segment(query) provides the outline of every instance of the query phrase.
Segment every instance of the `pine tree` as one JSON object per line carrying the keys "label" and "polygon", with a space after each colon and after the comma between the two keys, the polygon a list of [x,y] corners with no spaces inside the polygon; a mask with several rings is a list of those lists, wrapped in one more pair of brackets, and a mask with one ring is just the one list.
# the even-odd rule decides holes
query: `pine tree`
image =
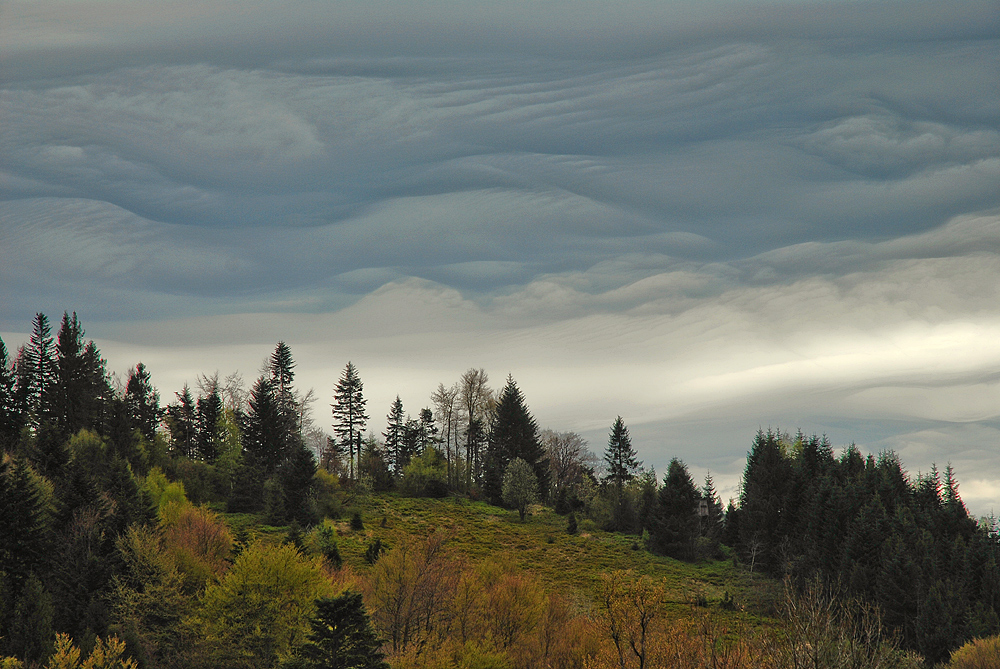
{"label": "pine tree", "polygon": [[713,479],[710,472],[708,472],[701,492],[702,498],[707,504],[707,514],[701,518],[702,523],[701,530],[701,535],[716,541],[720,540],[723,527],[723,509],[721,501],[716,491]]}
{"label": "pine tree", "polygon": [[503,477],[509,463],[519,457],[530,465],[535,475],[539,491],[548,491],[549,465],[545,450],[541,443],[537,424],[529,412],[522,394],[512,377],[508,376],[507,381],[498,399],[488,437],[486,459],[484,465],[484,492],[489,499],[498,504],[502,501],[502,489]]}
{"label": "pine tree", "polygon": [[366,401],[363,396],[363,385],[357,370],[352,363],[348,362],[334,391],[334,403],[332,407],[334,431],[342,447],[346,447],[349,460],[349,476],[352,480],[355,476],[355,453],[360,454],[361,434],[369,417],[365,412]]}
{"label": "pine tree", "polygon": [[365,609],[361,594],[348,591],[338,597],[326,597],[316,600],[316,614],[311,623],[312,630],[300,653],[306,661],[304,666],[317,669],[388,669],[389,665],[384,660],[381,641],[374,630]]}
{"label": "pine tree", "polygon": [[24,363],[24,376],[21,380],[25,385],[22,391],[25,395],[26,407],[29,424],[37,431],[41,424],[52,419],[51,412],[52,395],[56,386],[58,369],[53,338],[47,316],[37,312],[28,345],[23,349]]}
{"label": "pine tree", "polygon": [[613,484],[619,498],[620,498],[625,485],[632,480],[641,464],[636,457],[637,453],[632,447],[629,432],[623,421],[622,417],[618,416],[613,424],[604,458],[608,468],[605,480]]}
{"label": "pine tree", "polygon": [[16,385],[15,372],[13,362],[9,357],[8,352],[2,338],[0,338],[0,453],[6,451],[13,450],[19,438],[23,420],[18,408],[15,395]]}
{"label": "pine tree", "polygon": [[697,510],[701,495],[694,483],[684,463],[674,457],[670,463],[658,496],[658,503],[654,522],[650,532],[649,547],[652,551],[679,559],[689,560],[695,557],[695,542],[699,534],[700,522]]}
{"label": "pine tree", "polygon": [[209,463],[214,463],[219,454],[220,446],[219,422],[223,415],[223,404],[216,385],[210,388],[208,393],[197,400],[197,435],[196,439],[197,449],[200,458]]}
{"label": "pine tree", "polygon": [[251,390],[250,394],[246,428],[244,432],[244,451],[251,465],[258,467],[265,478],[271,476],[285,458],[282,435],[277,427],[279,422],[279,409],[272,382],[262,375],[257,380]]}
{"label": "pine tree", "polygon": [[397,395],[391,406],[386,418],[387,422],[387,429],[383,434],[385,441],[385,452],[396,476],[401,476],[406,463],[404,461],[404,443],[406,428],[406,421],[404,414],[403,405],[399,396]]}
{"label": "pine tree", "polygon": [[195,455],[197,443],[197,424],[196,405],[188,385],[185,383],[181,392],[175,394],[178,401],[167,408],[167,425],[171,434],[172,448],[181,456],[190,458]]}
{"label": "pine tree", "polygon": [[135,428],[139,430],[148,442],[152,443],[155,437],[155,433],[162,416],[162,412],[159,405],[159,396],[152,384],[150,374],[143,363],[139,362],[134,369],[130,370],[125,389],[125,396],[126,408],[130,421]]}

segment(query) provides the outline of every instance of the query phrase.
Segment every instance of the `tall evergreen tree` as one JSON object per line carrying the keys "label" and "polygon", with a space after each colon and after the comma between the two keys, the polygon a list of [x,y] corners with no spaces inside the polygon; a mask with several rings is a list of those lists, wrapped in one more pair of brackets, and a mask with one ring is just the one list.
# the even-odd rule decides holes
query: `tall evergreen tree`
{"label": "tall evergreen tree", "polygon": [[363,384],[356,367],[349,361],[334,391],[334,403],[332,407],[334,431],[341,445],[347,451],[349,460],[348,466],[350,479],[355,478],[355,454],[360,454],[361,435],[369,418],[365,411],[366,401],[363,395]]}
{"label": "tall evergreen tree", "polygon": [[145,438],[149,443],[153,442],[156,430],[162,417],[162,413],[159,403],[159,395],[156,389],[152,384],[150,373],[142,362],[139,362],[134,369],[130,370],[125,389],[125,397],[126,409],[131,423]]}
{"label": "tall evergreen tree", "polygon": [[192,457],[196,454],[197,440],[197,417],[195,401],[190,391],[189,386],[185,383],[181,392],[175,394],[177,401],[169,406],[166,411],[168,428],[171,434],[172,447],[176,453],[184,457]]}
{"label": "tall evergreen tree", "polygon": [[548,491],[549,465],[545,450],[541,443],[537,424],[529,412],[522,394],[512,377],[508,376],[507,381],[498,399],[489,433],[484,471],[484,493],[496,504],[502,503],[502,486],[504,473],[509,463],[517,457],[529,464],[534,472],[540,491]]}
{"label": "tall evergreen tree", "polygon": [[618,416],[612,426],[607,448],[604,455],[604,460],[607,466],[607,472],[605,480],[612,484],[620,497],[624,486],[632,480],[641,464],[636,457],[637,453],[632,446],[628,429],[625,425],[622,417]]}
{"label": "tall evergreen tree", "polygon": [[19,438],[23,420],[17,405],[15,393],[16,389],[15,369],[2,338],[0,338],[0,453],[11,450],[15,447]]}
{"label": "tall evergreen tree", "polygon": [[198,398],[197,405],[197,450],[200,458],[209,463],[214,463],[219,454],[222,437],[220,433],[219,423],[223,416],[223,404],[217,386],[209,387],[209,393]]}
{"label": "tall evergreen tree", "polygon": [[683,462],[674,457],[670,463],[658,496],[658,503],[649,538],[649,548],[655,552],[676,558],[688,560],[695,557],[695,543],[700,531],[700,520],[698,514],[698,505],[702,497]]}
{"label": "tall evergreen tree", "polygon": [[54,343],[49,322],[45,314],[37,313],[33,323],[32,333],[27,346],[23,349],[25,377],[20,381],[26,385],[23,389],[25,397],[28,421],[36,431],[42,423],[52,420],[51,410],[52,404],[52,396],[56,386],[58,375],[58,367]]}
{"label": "tall evergreen tree", "polygon": [[390,407],[390,410],[386,417],[387,423],[387,428],[383,435],[385,442],[385,453],[396,476],[401,476],[403,467],[405,466],[404,457],[406,430],[406,422],[403,405],[398,394]]}
{"label": "tall evergreen tree", "polygon": [[373,628],[364,607],[362,595],[348,591],[338,597],[324,597],[316,601],[317,612],[311,623],[312,630],[300,653],[306,661],[302,666],[317,669],[388,669],[389,665],[385,663],[382,643]]}
{"label": "tall evergreen tree", "polygon": [[260,376],[252,387],[248,403],[249,408],[244,436],[244,451],[250,465],[259,467],[263,477],[270,477],[285,458],[282,436],[276,427],[279,421],[279,409],[272,382],[268,377]]}

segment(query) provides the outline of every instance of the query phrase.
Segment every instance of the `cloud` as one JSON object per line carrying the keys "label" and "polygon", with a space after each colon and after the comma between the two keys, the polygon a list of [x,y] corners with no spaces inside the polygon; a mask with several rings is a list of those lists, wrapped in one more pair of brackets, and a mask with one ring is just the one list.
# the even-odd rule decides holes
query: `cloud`
{"label": "cloud", "polygon": [[648,464],[664,465],[676,453],[732,489],[753,430],[760,424],[831,432],[836,443],[897,448],[919,468],[949,457],[979,477],[970,492],[984,506],[1000,480],[1000,463],[968,445],[995,438],[999,314],[995,277],[1000,271],[1000,72],[996,69],[998,16],[992,3],[872,2],[546,2],[241,2],[14,2],[5,3],[0,35],[3,171],[0,175],[0,328],[19,333],[35,311],[77,310],[117,370],[144,359],[166,396],[198,373],[239,368],[249,378],[279,338],[292,343],[305,383],[327,394],[346,359],[361,365],[374,405],[385,406],[400,392],[409,408],[472,365],[517,378],[543,425],[584,431],[599,449],[614,415],[624,414]]}

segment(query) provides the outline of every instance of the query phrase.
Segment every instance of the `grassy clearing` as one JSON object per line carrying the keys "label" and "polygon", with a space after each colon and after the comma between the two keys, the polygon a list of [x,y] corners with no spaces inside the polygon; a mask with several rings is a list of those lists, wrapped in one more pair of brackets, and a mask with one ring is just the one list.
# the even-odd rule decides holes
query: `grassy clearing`
{"label": "grassy clearing", "polygon": [[[695,607],[697,601],[707,602],[710,611],[726,618],[763,622],[749,612],[767,610],[777,588],[774,582],[758,578],[753,580],[729,560],[687,563],[653,555],[641,548],[641,538],[586,528],[585,522],[576,536],[566,533],[567,519],[542,506],[534,506],[523,524],[517,513],[483,503],[460,498],[432,499],[380,495],[360,500],[365,530],[351,531],[349,517],[329,522],[337,530],[339,550],[345,562],[362,573],[371,569],[363,557],[368,546],[378,538],[390,548],[409,537],[424,537],[439,529],[449,534],[452,553],[472,563],[488,560],[503,560],[537,576],[551,592],[559,592],[587,607],[594,600],[603,573],[625,568],[666,582],[671,615],[690,616],[693,611],[706,612],[705,607]],[[251,531],[265,539],[279,540],[286,529],[257,525]],[[748,609],[740,612],[723,611],[719,604],[727,592]],[[251,528],[251,516],[229,516],[233,528]]]}

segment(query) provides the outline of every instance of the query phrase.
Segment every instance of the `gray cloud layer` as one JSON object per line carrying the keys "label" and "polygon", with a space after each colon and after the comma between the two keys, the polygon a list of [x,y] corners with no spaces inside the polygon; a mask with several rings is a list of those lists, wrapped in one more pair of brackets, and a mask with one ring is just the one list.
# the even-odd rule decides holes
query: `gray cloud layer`
{"label": "gray cloud layer", "polygon": [[274,339],[290,340],[316,389],[326,392],[347,357],[365,363],[378,407],[405,389],[415,403],[470,365],[516,374],[545,423],[586,432],[600,449],[604,427],[620,412],[634,425],[648,463],[661,467],[675,453],[733,483],[753,429],[770,424],[829,432],[836,442],[898,448],[914,469],[953,459],[970,474],[965,496],[982,512],[1000,501],[1000,462],[996,455],[1000,311],[995,278],[1000,268],[1000,19],[994,3],[856,2],[733,3],[203,2],[13,2],[0,12],[0,331],[19,333],[36,311],[76,310],[119,367],[150,360],[164,393],[201,371],[238,367],[250,375]]}

